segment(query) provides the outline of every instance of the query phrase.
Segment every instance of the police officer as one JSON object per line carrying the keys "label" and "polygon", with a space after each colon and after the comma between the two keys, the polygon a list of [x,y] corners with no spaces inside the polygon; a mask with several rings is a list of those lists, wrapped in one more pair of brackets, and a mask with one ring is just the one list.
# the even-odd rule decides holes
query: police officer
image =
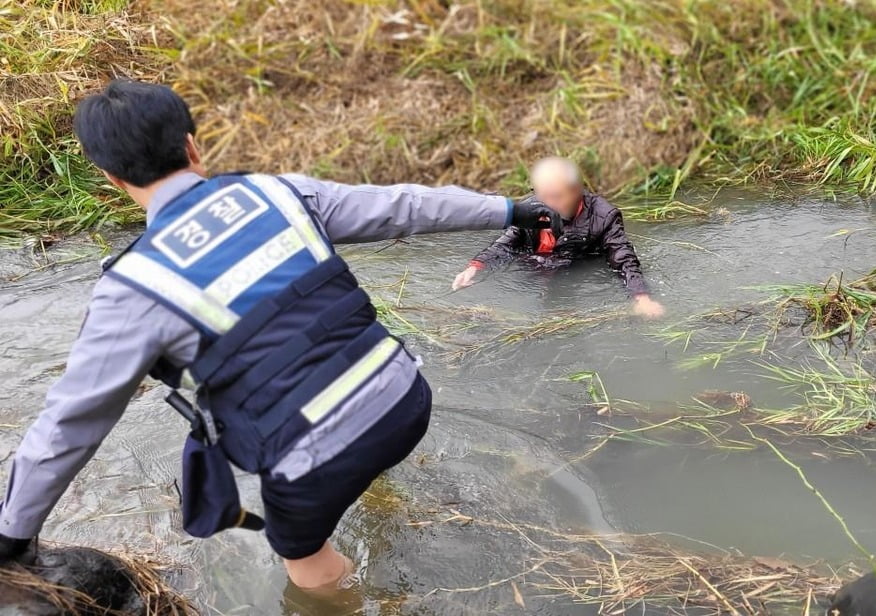
{"label": "police officer", "polygon": [[366,242],[422,233],[517,226],[558,228],[559,217],[541,203],[521,203],[451,187],[345,185],[298,175],[229,174],[207,179],[194,139],[195,127],[186,103],[167,86],[116,80],[78,106],[73,126],[85,154],[116,185],[146,209],[147,229],[140,238],[110,264],[96,286],[79,336],[72,349],[65,373],[50,390],[44,410],[28,430],[15,455],[0,516],[0,561],[25,553],[58,499],[118,420],[142,379],[150,373],[174,388],[188,386],[194,393],[173,405],[188,415],[195,429],[185,447],[183,511],[186,529],[202,537],[237,524],[258,530],[261,521],[240,508],[230,472],[213,477],[216,452],[240,468],[260,476],[267,540],[283,559],[293,584],[310,589],[335,584],[352,564],[327,542],[341,517],[380,473],[403,460],[427,431],[432,395],[413,358],[376,320],[374,309],[332,244]]}

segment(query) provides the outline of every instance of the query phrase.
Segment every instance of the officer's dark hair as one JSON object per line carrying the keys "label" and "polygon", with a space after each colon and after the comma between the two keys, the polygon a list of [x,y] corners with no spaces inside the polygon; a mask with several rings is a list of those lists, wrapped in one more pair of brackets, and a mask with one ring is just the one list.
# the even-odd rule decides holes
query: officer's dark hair
{"label": "officer's dark hair", "polygon": [[114,80],[100,93],[87,97],[77,107],[74,119],[74,130],[86,156],[99,168],[129,184],[139,187],[144,187],[174,172],[188,167],[190,162],[186,149],[187,134],[195,135],[195,125],[188,107],[181,97],[169,87],[128,80]]}

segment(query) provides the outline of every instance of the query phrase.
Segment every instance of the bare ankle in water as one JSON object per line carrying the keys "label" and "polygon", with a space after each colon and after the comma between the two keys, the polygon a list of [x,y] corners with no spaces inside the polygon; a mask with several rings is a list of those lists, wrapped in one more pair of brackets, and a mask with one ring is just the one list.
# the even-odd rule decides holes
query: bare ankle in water
{"label": "bare ankle in water", "polygon": [[327,541],[320,550],[311,556],[293,560],[284,559],[284,564],[290,579],[298,588],[306,591],[319,593],[330,592],[339,589],[339,585],[354,572],[354,565],[350,559],[336,551]]}

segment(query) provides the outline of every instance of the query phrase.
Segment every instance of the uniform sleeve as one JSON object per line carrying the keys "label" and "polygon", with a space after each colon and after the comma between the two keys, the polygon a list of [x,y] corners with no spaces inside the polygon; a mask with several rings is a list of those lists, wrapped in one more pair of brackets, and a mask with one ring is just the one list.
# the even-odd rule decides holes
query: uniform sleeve
{"label": "uniform sleeve", "polygon": [[621,274],[628,290],[633,295],[648,294],[648,288],[642,272],[640,263],[632,243],[628,238],[625,231],[621,212],[617,208],[612,208],[605,225],[605,231],[602,237],[602,248],[606,254],[610,267]]}
{"label": "uniform sleeve", "polygon": [[0,534],[18,538],[28,538],[36,535],[55,504],[119,419],[139,384],[165,348],[164,331],[153,312],[162,308],[144,296],[114,280],[103,278],[96,286],[84,324],[69,356],[65,373],[49,390],[45,407],[26,433],[15,455],[0,518]]}
{"label": "uniform sleeve", "polygon": [[505,232],[486,248],[479,253],[472,261],[481,264],[486,268],[492,269],[500,266],[513,260],[516,255],[525,248],[525,239],[524,232],[517,227],[513,226],[508,228]]}
{"label": "uniform sleeve", "polygon": [[301,192],[322,223],[329,238],[336,243],[366,242],[403,237],[409,235],[453,231],[493,229],[503,229],[511,223],[511,204],[505,197],[484,195],[454,186],[435,188],[411,184],[402,184],[387,186],[361,185],[349,185],[317,180],[303,175],[290,174],[282,176]]}

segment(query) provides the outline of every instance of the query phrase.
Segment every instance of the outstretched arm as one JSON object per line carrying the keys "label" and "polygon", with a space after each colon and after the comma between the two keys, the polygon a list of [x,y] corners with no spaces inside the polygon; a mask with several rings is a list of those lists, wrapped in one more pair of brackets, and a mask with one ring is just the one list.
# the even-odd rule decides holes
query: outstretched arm
{"label": "outstretched arm", "polygon": [[641,269],[641,265],[633,246],[625,232],[621,211],[614,209],[606,223],[606,230],[602,237],[602,248],[606,255],[610,267],[621,275],[631,295],[648,294],[648,289]]}
{"label": "outstretched arm", "polygon": [[493,269],[511,261],[517,253],[524,249],[525,245],[525,235],[523,231],[517,227],[513,226],[505,230],[505,232],[486,248],[482,251],[472,260],[472,264],[477,263],[482,265],[481,269]]}
{"label": "outstretched arm", "polygon": [[[149,312],[158,306],[119,283],[105,278],[96,287],[83,328],[71,351],[65,373],[49,390],[45,408],[28,430],[15,455],[0,517],[0,534],[25,540],[38,534],[49,513],[75,476],[93,455],[104,438],[115,425],[142,379],[160,355],[155,328],[142,326],[147,320],[156,324]],[[143,301],[130,301],[127,294],[136,295]]]}
{"label": "outstretched arm", "polygon": [[606,224],[606,229],[602,239],[602,247],[606,254],[610,267],[620,273],[634,301],[634,311],[641,316],[652,317],[661,317],[664,311],[662,306],[651,298],[641,269],[641,265],[634,248],[625,231],[622,215],[619,210],[614,208]]}
{"label": "outstretched arm", "polygon": [[457,275],[452,284],[453,291],[473,284],[475,277],[479,271],[498,267],[512,260],[516,254],[524,248],[525,242],[524,232],[516,226],[511,226],[499,237],[469,262],[468,267]]}
{"label": "outstretched arm", "polygon": [[356,186],[324,181],[296,174],[282,176],[301,192],[308,204],[321,221],[329,238],[336,243],[363,242],[397,238],[415,234],[468,230],[501,229],[511,224],[512,205],[505,197],[484,195],[454,186],[435,188],[411,184],[403,184],[388,186],[360,185]]}

